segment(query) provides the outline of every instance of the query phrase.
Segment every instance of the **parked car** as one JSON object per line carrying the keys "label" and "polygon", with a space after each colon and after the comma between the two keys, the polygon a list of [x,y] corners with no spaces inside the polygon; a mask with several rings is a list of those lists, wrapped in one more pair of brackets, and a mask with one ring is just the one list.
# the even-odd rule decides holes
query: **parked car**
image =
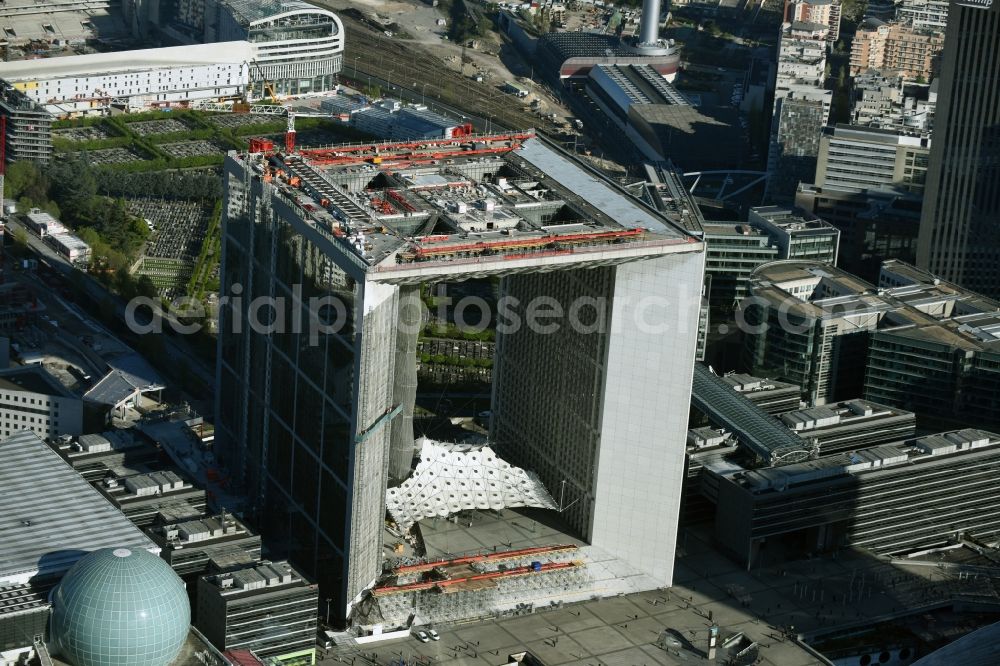
{"label": "parked car", "polygon": [[422,630],[418,630],[415,634],[416,638],[422,643],[426,643],[430,641],[430,637],[428,636],[427,632]]}

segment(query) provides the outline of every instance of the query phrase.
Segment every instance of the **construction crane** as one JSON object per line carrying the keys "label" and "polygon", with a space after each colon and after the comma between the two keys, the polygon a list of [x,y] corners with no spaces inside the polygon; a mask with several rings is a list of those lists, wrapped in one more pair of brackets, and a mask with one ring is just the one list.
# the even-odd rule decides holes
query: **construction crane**
{"label": "construction crane", "polygon": [[255,59],[247,64],[251,66],[255,69],[258,79],[262,85],[262,92],[265,92],[269,95],[271,103],[276,105],[280,103],[272,82],[265,75],[259,63]]}

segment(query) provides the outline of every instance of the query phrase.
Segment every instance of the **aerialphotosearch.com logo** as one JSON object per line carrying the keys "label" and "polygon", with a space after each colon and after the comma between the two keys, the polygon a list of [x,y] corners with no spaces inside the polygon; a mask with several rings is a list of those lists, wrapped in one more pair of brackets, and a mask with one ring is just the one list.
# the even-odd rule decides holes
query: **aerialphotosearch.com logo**
{"label": "aerialphotosearch.com logo", "polygon": [[142,335],[160,333],[168,329],[179,334],[196,334],[211,320],[217,321],[221,333],[296,334],[307,336],[309,345],[317,345],[324,335],[348,333],[358,318],[357,308],[394,308],[397,328],[405,334],[416,334],[430,322],[450,322],[463,332],[478,333],[493,327],[499,335],[515,333],[525,328],[536,334],[554,334],[568,328],[579,335],[613,332],[627,328],[651,335],[686,332],[697,328],[701,298],[690,296],[680,287],[667,294],[616,297],[578,296],[565,301],[543,294],[524,299],[505,294],[493,304],[478,296],[470,295],[455,299],[445,296],[434,297],[431,309],[416,290],[400,290],[398,299],[384,299],[377,304],[356,298],[352,292],[334,292],[303,297],[303,285],[294,285],[289,296],[246,296],[243,285],[236,283],[212,305],[191,297],[181,297],[164,306],[159,300],[141,296],[131,299],[125,308],[125,322],[131,332]]}
{"label": "aerialphotosearch.com logo", "polygon": [[[548,295],[538,295],[523,299],[509,295],[502,296],[493,304],[478,296],[468,295],[455,300],[443,295],[433,299],[434,314],[416,290],[400,291],[399,301],[385,300],[376,305],[359,302],[352,293],[331,293],[303,298],[303,285],[293,285],[291,297],[263,295],[251,298],[245,297],[243,285],[237,283],[212,306],[192,297],[177,298],[164,309],[160,301],[142,296],[131,299],[125,309],[125,324],[135,334],[161,333],[168,328],[178,334],[194,334],[202,330],[208,320],[217,321],[221,333],[296,334],[306,336],[310,345],[318,345],[323,336],[349,333],[357,317],[359,307],[396,308],[396,325],[401,333],[415,335],[430,322],[450,322],[463,332],[478,333],[493,327],[497,334],[517,333],[525,327],[534,334],[555,334],[568,328],[579,335],[613,333],[628,330],[647,335],[682,335],[697,329],[703,299],[678,286],[672,294],[607,297],[577,296],[565,302]],[[752,296],[744,299],[735,313],[735,326],[744,333],[761,334],[774,324],[787,332],[800,335],[813,325],[795,313],[798,301],[791,299],[778,304]],[[773,310],[773,317],[756,317],[759,323],[748,323],[745,312],[754,307]],[[720,333],[727,333],[730,326],[723,324],[718,327]]]}

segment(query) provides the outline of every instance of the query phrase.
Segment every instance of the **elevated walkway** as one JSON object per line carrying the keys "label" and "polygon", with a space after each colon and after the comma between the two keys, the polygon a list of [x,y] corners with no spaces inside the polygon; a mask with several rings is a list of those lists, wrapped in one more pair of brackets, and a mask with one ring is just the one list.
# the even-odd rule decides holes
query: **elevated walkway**
{"label": "elevated walkway", "polygon": [[704,364],[696,362],[692,390],[692,404],[706,415],[712,423],[733,433],[742,445],[753,451],[766,465],[771,465],[804,460],[812,456],[814,446],[790,430],[783,424],[733,388]]}

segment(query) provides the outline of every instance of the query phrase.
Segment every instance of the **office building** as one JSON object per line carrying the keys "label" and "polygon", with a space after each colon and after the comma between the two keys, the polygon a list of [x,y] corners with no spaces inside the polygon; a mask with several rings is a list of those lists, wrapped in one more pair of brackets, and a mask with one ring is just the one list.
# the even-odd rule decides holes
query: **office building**
{"label": "office building", "polygon": [[110,547],[125,547],[158,552],[157,546],[76,472],[54,451],[33,432],[23,431],[0,441],[0,456],[4,462],[0,467],[0,513],[5,520],[3,557],[0,561],[0,585],[21,585],[29,581],[54,583],[83,556],[89,552]]}
{"label": "office building", "polygon": [[709,288],[708,298],[711,307],[718,311],[733,311],[747,294],[747,284],[754,270],[768,262],[785,259],[814,259],[835,263],[838,257],[838,231],[827,223],[804,212],[780,207],[757,207],[749,210],[747,223],[729,223],[703,222],[701,226],[707,247],[706,262],[706,284]]}
{"label": "office building", "polygon": [[939,31],[920,31],[899,23],[886,23],[874,18],[866,18],[859,27],[852,42],[850,62],[851,76],[857,76],[872,68],[897,72],[906,78],[927,82],[936,76],[938,69],[938,62],[945,40],[944,34]]}
{"label": "office building", "polygon": [[195,625],[217,650],[249,649],[261,659],[276,658],[280,660],[304,659],[314,663],[318,622],[319,594],[317,586],[309,582],[288,562],[266,562],[234,571],[204,576],[198,580],[198,597]]}
{"label": "office building", "polygon": [[43,164],[47,164],[52,155],[51,127],[52,119],[46,109],[20,90],[0,81],[0,114],[6,119],[4,157],[8,164],[18,161],[31,161]]}
{"label": "office building", "polygon": [[931,142],[929,136],[907,136],[895,131],[845,125],[825,127],[821,136],[814,184],[820,187],[853,190],[865,190],[892,187],[916,193],[922,193],[926,178]]}
{"label": "office building", "polygon": [[828,264],[794,261],[784,261],[765,265],[756,271],[750,281],[750,299],[744,300],[743,315],[752,332],[745,334],[745,365],[752,374],[776,377],[802,386],[802,399],[811,405],[821,405],[834,400],[860,395],[863,389],[864,365],[858,361],[866,356],[867,334],[877,326],[879,318],[893,306],[876,296],[871,285]]}
{"label": "office building", "polygon": [[749,224],[764,231],[778,248],[780,259],[809,260],[837,264],[839,253],[839,231],[827,222],[800,210],[778,206],[762,206],[749,209],[748,216]]}
{"label": "office building", "polygon": [[866,400],[915,412],[922,423],[937,426],[959,423],[988,428],[999,422],[996,394],[995,346],[999,304],[895,260],[883,263],[878,288],[833,266],[798,262],[778,262],[760,267],[750,281],[750,295],[757,296],[743,312],[748,324],[758,328],[746,336],[745,363],[754,372],[801,384],[805,400],[814,406],[863,395]]}
{"label": "office building", "polygon": [[841,5],[840,0],[786,0],[784,10],[784,22],[788,23],[799,22],[817,24],[827,27],[826,41],[832,44],[836,43],[840,38]]}
{"label": "office building", "polygon": [[[967,537],[992,542],[997,538],[1000,521],[1000,496],[995,491],[995,481],[1000,462],[1000,436],[975,429],[963,429],[782,466],[749,470],[719,469],[715,534],[718,545],[748,569],[763,561],[771,563],[846,547],[862,548],[879,555],[897,555],[945,545]],[[713,473],[710,465],[704,473]]]}
{"label": "office building", "polygon": [[207,575],[214,563],[243,560],[252,563],[261,560],[261,538],[253,534],[234,515],[223,513],[200,519],[154,526],[147,529],[149,536],[161,548],[160,555],[180,577]]}
{"label": "office building", "polygon": [[829,222],[841,232],[838,266],[871,282],[877,282],[882,261],[896,259],[915,264],[922,203],[922,195],[895,188],[859,190],[817,186],[809,183],[800,183],[795,198],[795,205]]}
{"label": "office building", "polygon": [[800,182],[810,182],[814,177],[817,163],[821,133],[828,116],[828,110],[824,110],[824,102],[818,100],[793,97],[778,97],[776,93],[768,151],[767,168],[767,191],[770,198],[777,201],[791,201]]}
{"label": "office building", "polygon": [[103,479],[127,469],[134,470],[148,470],[156,467],[161,455],[161,450],[137,432],[130,429],[116,429],[101,433],[88,433],[75,438],[61,437],[49,444],[89,483],[98,483]]}
{"label": "office building", "polygon": [[897,4],[895,17],[898,22],[919,31],[929,31],[934,30],[944,32],[947,25],[949,3],[948,0],[902,0]]}
{"label": "office building", "polygon": [[990,297],[1000,298],[1000,229],[997,222],[1000,217],[1000,145],[996,137],[996,128],[1000,122],[1000,51],[995,47],[1000,41],[1000,2],[957,1],[951,5],[947,31],[947,43],[939,89],[940,105],[936,121],[935,147],[931,154],[918,247],[917,265],[943,278]]}
{"label": "office building", "polygon": [[80,435],[83,427],[83,403],[40,365],[0,370],[0,436],[7,437],[23,430],[31,430],[44,439],[53,439],[62,435]]}
{"label": "office building", "polygon": [[889,72],[876,69],[869,69],[852,80],[852,97],[851,120],[852,125],[894,130],[901,133],[920,136],[932,130],[939,83],[939,78],[927,84],[908,80],[894,72]]}
{"label": "office building", "polygon": [[728,373],[721,378],[736,391],[752,402],[768,414],[776,415],[798,409],[800,405],[800,386],[768,378],[758,377],[742,373]]}
{"label": "office building", "polygon": [[[552,497],[563,497],[562,520],[573,534],[661,586],[671,582],[690,386],[701,302],[705,246],[681,227],[532,132],[476,137],[475,141],[355,146],[349,156],[332,149],[299,151],[292,159],[257,153],[230,156],[226,161],[222,293],[242,284],[243,298],[220,309],[217,450],[233,471],[233,484],[251,498],[254,519],[272,545],[318,581],[324,596],[333,599],[332,617],[343,620],[381,575],[387,487],[409,477],[415,452],[411,419],[416,390],[416,327],[405,324],[420,283],[498,276],[500,295],[520,304],[548,295],[565,311],[579,295],[608,300],[607,313],[580,314],[589,325],[546,327],[544,334],[513,323],[498,329],[492,404],[491,445],[507,462],[537,474]],[[351,315],[311,336],[288,327],[273,333],[234,330],[234,318],[245,318],[248,301],[262,294],[289,296],[301,288],[303,299],[328,297]],[[647,313],[644,331],[632,324],[641,295],[660,294],[678,306]],[[656,448],[634,446],[643,431],[660,433]],[[303,323],[319,316],[303,305]]]}
{"label": "office building", "polygon": [[913,413],[860,399],[852,399],[810,408],[799,409],[779,414],[781,422],[805,440],[818,444],[820,457],[910,438],[916,435],[916,418]]}
{"label": "office building", "polygon": [[[57,117],[110,113],[110,109],[187,108],[197,103],[245,96],[255,100],[269,96],[265,83],[280,97],[336,90],[335,76],[342,66],[345,30],[339,18],[331,12],[304,2],[272,0],[203,0],[208,19],[188,36],[173,32],[174,39],[188,42],[183,46],[83,54],[54,58],[0,63],[0,78],[32,103],[32,107]],[[155,22],[155,17],[148,17],[139,23]]]}
{"label": "office building", "polygon": [[[962,290],[931,275],[900,262],[887,262],[882,271],[880,285],[940,319],[906,322],[893,326],[882,326],[871,338],[864,392],[867,398],[917,412],[922,422],[932,427],[970,425],[1000,429],[1000,335],[1000,304]],[[942,298],[932,298],[942,292]]]}
{"label": "office building", "polygon": [[733,453],[738,440],[723,428],[701,427],[689,430],[682,510],[682,520],[684,525],[690,525],[710,523],[714,520],[715,506],[715,478],[703,473],[706,463],[711,464]]}
{"label": "office building", "polygon": [[824,81],[824,72],[826,61],[826,46],[823,42],[813,39],[796,39],[786,30],[781,37],[778,51],[777,86],[781,89],[783,82],[794,83],[808,83],[821,87]]}
{"label": "office building", "polygon": [[767,194],[773,200],[791,202],[798,182],[811,180],[815,170],[821,128],[827,123],[832,105],[832,91],[824,89],[827,45],[825,28],[814,35],[800,28],[814,24],[785,23],[779,38],[767,162]]}
{"label": "office building", "polygon": [[45,636],[47,630],[51,607],[45,590],[28,584],[0,584],[0,664],[6,666],[21,663],[27,663],[31,655],[37,648],[36,638]]}
{"label": "office building", "polygon": [[703,226],[706,245],[706,284],[709,288],[708,296],[710,307],[716,311],[733,311],[746,295],[748,282],[752,272],[762,265],[779,259],[779,249],[765,232],[746,223],[731,222],[727,223],[705,222]]}
{"label": "office building", "polygon": [[0,63],[0,77],[53,117],[61,117],[108,113],[111,107],[136,111],[151,108],[186,107],[198,101],[231,98],[241,95],[249,82],[247,62],[254,59],[253,47],[247,42],[228,42],[68,56],[41,60],[28,60]]}
{"label": "office building", "polygon": [[97,488],[131,521],[140,528],[150,527],[157,522],[169,522],[177,516],[178,507],[183,507],[199,516],[204,515],[206,508],[206,497],[205,490],[197,488],[173,471],[167,470],[125,476],[105,477]]}

